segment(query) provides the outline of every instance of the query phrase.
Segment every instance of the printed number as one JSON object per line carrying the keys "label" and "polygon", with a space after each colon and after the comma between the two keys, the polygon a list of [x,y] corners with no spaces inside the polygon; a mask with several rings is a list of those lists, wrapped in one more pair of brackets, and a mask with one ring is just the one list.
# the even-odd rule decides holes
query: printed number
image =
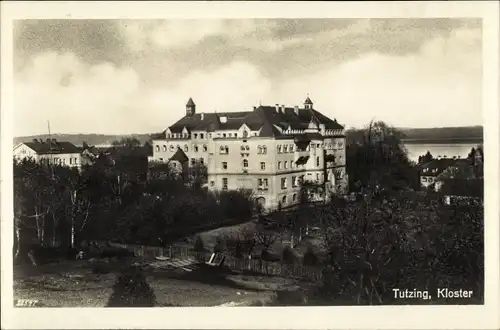
{"label": "printed number", "polygon": [[16,301],[15,306],[18,307],[24,307],[35,306],[38,302],[38,300],[32,299],[20,299]]}

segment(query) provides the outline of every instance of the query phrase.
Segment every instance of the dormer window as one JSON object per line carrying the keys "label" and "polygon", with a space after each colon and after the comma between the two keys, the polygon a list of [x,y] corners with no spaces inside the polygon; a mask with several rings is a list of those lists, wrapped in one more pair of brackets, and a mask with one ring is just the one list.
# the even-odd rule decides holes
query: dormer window
{"label": "dormer window", "polygon": [[244,138],[248,137],[248,133],[245,129],[243,132],[243,138]]}

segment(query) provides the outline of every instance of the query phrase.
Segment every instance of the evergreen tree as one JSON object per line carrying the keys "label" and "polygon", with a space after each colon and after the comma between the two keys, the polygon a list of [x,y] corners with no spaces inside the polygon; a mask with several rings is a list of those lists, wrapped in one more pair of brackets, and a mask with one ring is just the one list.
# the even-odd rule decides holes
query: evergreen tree
{"label": "evergreen tree", "polygon": [[205,252],[204,242],[203,241],[200,236],[197,236],[197,237],[194,244],[194,251],[197,252]]}

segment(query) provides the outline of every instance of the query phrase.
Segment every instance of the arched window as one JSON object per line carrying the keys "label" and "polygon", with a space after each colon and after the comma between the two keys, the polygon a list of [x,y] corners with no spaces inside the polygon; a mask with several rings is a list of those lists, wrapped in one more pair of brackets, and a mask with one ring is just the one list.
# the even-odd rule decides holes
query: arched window
{"label": "arched window", "polygon": [[267,148],[268,147],[264,146],[262,148],[262,153],[265,154],[267,153]]}
{"label": "arched window", "polygon": [[163,147],[163,151],[166,152],[167,150],[167,145],[164,145]]}
{"label": "arched window", "polygon": [[278,161],[278,169],[281,169],[281,161]]}
{"label": "arched window", "polygon": [[203,145],[203,151],[206,152],[207,150],[207,145]]}
{"label": "arched window", "polygon": [[243,161],[243,167],[247,168],[248,166],[248,161],[249,160],[245,159]]}
{"label": "arched window", "polygon": [[297,201],[297,194],[293,194],[292,198],[294,203],[295,202]]}
{"label": "arched window", "polygon": [[248,137],[248,133],[245,129],[243,132],[243,138],[244,138]]}
{"label": "arched window", "polygon": [[186,144],[184,147],[184,151],[187,152],[188,152],[188,147]]}
{"label": "arched window", "polygon": [[287,202],[287,196],[286,195],[282,197],[282,205],[285,205]]}
{"label": "arched window", "polygon": [[262,147],[260,146],[258,146],[258,154],[262,154]]}
{"label": "arched window", "polygon": [[157,145],[156,148],[156,152],[159,152],[160,150],[160,146]]}
{"label": "arched window", "polygon": [[194,147],[194,151],[197,152],[198,152],[198,147],[196,144]]}

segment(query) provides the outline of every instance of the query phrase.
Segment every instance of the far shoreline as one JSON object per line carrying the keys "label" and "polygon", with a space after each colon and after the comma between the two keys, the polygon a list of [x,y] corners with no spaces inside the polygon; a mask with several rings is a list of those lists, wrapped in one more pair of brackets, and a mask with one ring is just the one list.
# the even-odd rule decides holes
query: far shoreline
{"label": "far shoreline", "polygon": [[484,141],[483,138],[457,138],[435,139],[402,139],[401,142],[408,145],[413,144],[479,144],[483,144]]}

